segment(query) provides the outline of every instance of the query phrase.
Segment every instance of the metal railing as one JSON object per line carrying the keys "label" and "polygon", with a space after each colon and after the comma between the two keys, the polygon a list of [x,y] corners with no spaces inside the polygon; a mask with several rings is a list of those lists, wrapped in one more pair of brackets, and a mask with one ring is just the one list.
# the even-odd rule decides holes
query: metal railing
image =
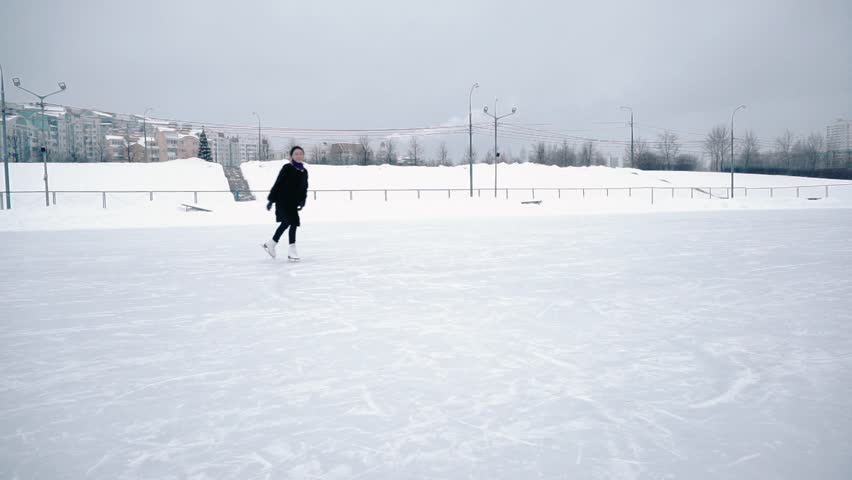
{"label": "metal railing", "polygon": [[[627,198],[632,198],[636,192],[650,192],[650,201],[653,205],[659,195],[669,193],[672,199],[676,197],[676,192],[690,191],[689,198],[726,199],[731,197],[731,187],[702,187],[698,186],[680,187],[640,186],[636,187],[510,187],[497,189],[489,188],[475,188],[477,198],[482,198],[484,191],[487,196],[501,197],[509,200],[512,193],[516,194],[528,192],[529,198],[535,200],[537,193],[548,192],[555,192],[556,198],[561,199],[564,193],[579,193],[583,200],[591,193],[602,193],[605,198],[609,198],[612,192],[627,192]],[[247,190],[232,191],[228,190],[55,190],[51,192],[51,204],[56,205],[59,195],[83,194],[100,194],[102,203],[102,208],[106,209],[108,205],[108,195],[123,194],[147,194],[148,201],[154,201],[157,194],[192,194],[193,203],[198,203],[199,194],[230,194],[238,201],[241,194],[261,194],[261,199],[267,191]],[[419,201],[424,193],[446,192],[448,199],[453,199],[453,192],[467,198],[470,188],[385,188],[383,189],[310,189],[307,194],[316,201],[321,194],[340,193],[348,193],[349,201],[354,201],[357,193],[383,194],[385,201],[389,201],[389,193],[413,193]],[[750,191],[769,191],[769,198],[775,198],[775,192],[779,190],[796,190],[796,198],[801,198],[801,191],[819,189],[824,196],[818,198],[829,198],[831,188],[852,187],[851,182],[830,184],[758,187],[736,187],[733,193],[741,192],[742,198],[748,198]],[[43,190],[10,191],[11,195],[30,194],[44,194]],[[0,198],[0,208],[6,209],[4,198]]]}

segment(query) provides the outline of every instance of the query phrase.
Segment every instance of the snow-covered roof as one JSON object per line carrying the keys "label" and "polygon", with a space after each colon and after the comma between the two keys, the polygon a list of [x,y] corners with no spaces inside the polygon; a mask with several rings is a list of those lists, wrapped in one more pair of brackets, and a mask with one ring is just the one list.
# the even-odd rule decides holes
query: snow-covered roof
{"label": "snow-covered roof", "polygon": [[111,118],[114,116],[111,114],[106,113],[94,110],[92,110],[92,114],[93,113],[96,115]]}
{"label": "snow-covered roof", "polygon": [[107,140],[124,140],[124,138],[123,136],[113,135],[107,135],[105,136]]}

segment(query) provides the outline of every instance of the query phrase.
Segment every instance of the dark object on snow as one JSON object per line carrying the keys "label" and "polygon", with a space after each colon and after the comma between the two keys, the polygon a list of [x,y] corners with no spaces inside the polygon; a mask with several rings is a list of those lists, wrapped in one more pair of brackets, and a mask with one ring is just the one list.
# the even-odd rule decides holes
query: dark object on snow
{"label": "dark object on snow", "polygon": [[308,173],[306,169],[297,167],[292,162],[283,166],[268,196],[268,201],[275,204],[276,220],[292,226],[300,226],[299,210],[304,207],[307,196],[308,182]]}
{"label": "dark object on snow", "polygon": [[185,208],[187,212],[191,210],[194,211],[212,212],[212,210],[207,209],[192,205],[186,204],[180,204]]}
{"label": "dark object on snow", "polygon": [[542,203],[542,200],[532,200],[530,201],[522,201],[521,204],[534,204],[538,205]]}

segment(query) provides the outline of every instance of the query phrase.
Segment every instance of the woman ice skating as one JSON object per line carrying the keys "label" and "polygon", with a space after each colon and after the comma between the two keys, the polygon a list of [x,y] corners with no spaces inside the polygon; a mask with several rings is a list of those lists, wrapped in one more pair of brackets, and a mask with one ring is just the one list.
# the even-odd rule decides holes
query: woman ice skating
{"label": "woman ice skating", "polygon": [[275,204],[276,221],[281,222],[271,240],[264,243],[263,247],[272,258],[276,258],[276,247],[285,230],[289,227],[289,242],[288,259],[297,262],[299,258],[296,247],[296,231],[300,224],[299,211],[304,207],[307,196],[308,182],[308,173],[303,163],[304,157],[304,150],[298,146],[293,146],[290,152],[291,161],[283,166],[268,196],[267,210],[271,210],[273,204]]}

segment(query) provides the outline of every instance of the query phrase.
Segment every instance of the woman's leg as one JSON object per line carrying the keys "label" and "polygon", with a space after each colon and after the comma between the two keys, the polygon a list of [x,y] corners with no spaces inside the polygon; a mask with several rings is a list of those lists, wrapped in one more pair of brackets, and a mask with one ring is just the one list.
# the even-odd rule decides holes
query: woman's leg
{"label": "woman's leg", "polygon": [[[284,232],[288,227],[289,226],[287,222],[282,222],[277,228],[273,237],[273,241],[277,243],[280,239]],[[291,237],[293,234],[291,229],[291,231]]]}
{"label": "woman's leg", "polygon": [[296,234],[297,226],[293,225],[295,226],[290,227],[289,236],[289,242],[291,245],[296,243]]}

